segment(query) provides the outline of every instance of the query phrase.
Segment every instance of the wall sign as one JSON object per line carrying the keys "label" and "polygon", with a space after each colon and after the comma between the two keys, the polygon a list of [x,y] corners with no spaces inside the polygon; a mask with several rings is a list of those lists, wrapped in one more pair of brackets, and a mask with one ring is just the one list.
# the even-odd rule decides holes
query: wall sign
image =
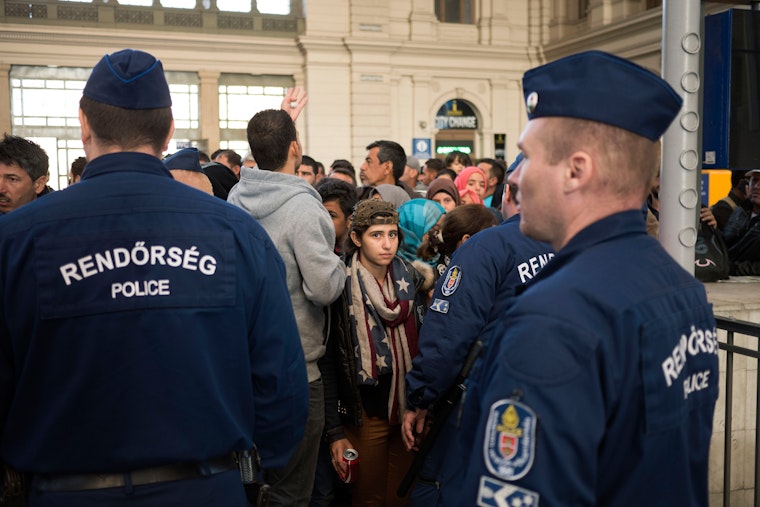
{"label": "wall sign", "polygon": [[440,130],[451,129],[477,129],[478,125],[477,118],[471,105],[462,99],[453,99],[446,102],[438,111],[435,118],[435,128]]}

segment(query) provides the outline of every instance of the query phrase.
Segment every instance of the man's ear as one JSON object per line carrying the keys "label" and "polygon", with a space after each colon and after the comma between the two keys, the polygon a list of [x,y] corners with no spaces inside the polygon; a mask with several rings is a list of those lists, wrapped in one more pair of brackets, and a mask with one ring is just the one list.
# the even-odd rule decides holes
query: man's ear
{"label": "man's ear", "polygon": [[33,181],[33,188],[35,192],[35,194],[39,194],[43,189],[45,185],[48,180],[45,175],[43,175]]}
{"label": "man's ear", "polygon": [[[298,158],[299,144],[297,140],[295,140],[290,142],[289,149],[289,158]],[[298,169],[298,167],[295,168]]]}
{"label": "man's ear", "polygon": [[86,116],[81,108],[80,108],[78,113],[81,131],[81,140],[84,145],[86,145],[91,142],[92,138],[92,134],[90,126]]}
{"label": "man's ear", "polygon": [[592,181],[596,168],[593,158],[586,151],[577,151],[570,155],[567,160],[567,166],[565,170],[565,183],[564,187],[566,191],[571,192],[587,186]]}
{"label": "man's ear", "polygon": [[[163,145],[162,152],[162,153],[168,151],[168,145],[173,136],[175,129],[175,124],[173,119],[172,119],[168,135]],[[159,156],[161,155],[160,153]]]}

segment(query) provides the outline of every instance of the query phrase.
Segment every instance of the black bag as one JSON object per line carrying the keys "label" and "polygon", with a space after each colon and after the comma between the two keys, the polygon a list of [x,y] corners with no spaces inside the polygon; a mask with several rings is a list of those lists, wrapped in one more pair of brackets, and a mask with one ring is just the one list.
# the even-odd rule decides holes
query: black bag
{"label": "black bag", "polygon": [[714,282],[718,280],[729,278],[730,266],[730,262],[727,247],[719,231],[718,231],[704,222],[700,222],[695,248],[695,277],[703,282]]}

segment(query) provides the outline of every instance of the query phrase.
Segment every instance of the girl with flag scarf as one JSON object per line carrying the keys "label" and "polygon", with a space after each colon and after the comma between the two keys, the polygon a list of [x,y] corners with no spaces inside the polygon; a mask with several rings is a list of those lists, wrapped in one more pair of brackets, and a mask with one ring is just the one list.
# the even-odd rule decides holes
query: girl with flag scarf
{"label": "girl with flag scarf", "polygon": [[326,425],[325,437],[330,443],[333,464],[339,476],[345,476],[347,469],[341,458],[345,449],[352,448],[358,450],[360,462],[358,477],[352,488],[353,506],[405,506],[409,499],[398,499],[395,493],[414,456],[405,450],[400,435],[400,419],[406,405],[404,377],[417,353],[417,337],[425,306],[425,295],[430,283],[409,263],[396,255],[401,239],[398,214],[391,203],[367,199],[356,205],[344,251],[347,277],[343,295],[333,306],[327,353],[321,366],[325,385]]}

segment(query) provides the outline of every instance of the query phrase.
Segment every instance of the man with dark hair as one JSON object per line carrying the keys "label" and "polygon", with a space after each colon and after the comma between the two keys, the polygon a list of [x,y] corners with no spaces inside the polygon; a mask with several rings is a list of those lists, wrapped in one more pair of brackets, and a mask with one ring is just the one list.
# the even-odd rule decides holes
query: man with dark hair
{"label": "man with dark hair", "polygon": [[723,232],[728,248],[729,257],[731,262],[731,274],[740,276],[749,275],[755,276],[760,275],[760,168],[746,172],[745,178],[749,181],[747,191],[748,197],[741,205],[736,207],[730,216]]}
{"label": "man with dark hair", "polygon": [[714,217],[720,230],[724,230],[731,215],[737,207],[746,206],[746,202],[748,197],[748,181],[744,171],[732,171],[731,176],[731,188],[728,195],[715,203],[711,208]]}
{"label": "man with dark hair", "polygon": [[0,214],[5,214],[34,200],[40,192],[44,190],[47,180],[48,168],[48,157],[44,150],[37,144],[24,138],[5,134],[0,142]]}
{"label": "man with dark hair", "polygon": [[316,175],[316,180],[317,182],[326,177],[326,174],[324,165],[322,162],[316,161],[316,166],[317,170]]}
{"label": "man with dark hair", "polygon": [[344,159],[336,159],[331,165],[328,177],[342,180],[350,184],[354,187],[356,187],[356,174],[354,166],[348,161]]}
{"label": "man with dark hair", "polygon": [[360,178],[363,185],[375,187],[382,184],[388,184],[400,186],[407,192],[412,199],[419,197],[412,188],[400,181],[405,169],[407,158],[403,147],[396,142],[385,140],[377,140],[366,147],[367,152],[365,160],[360,169]]}
{"label": "man with dark hair", "polygon": [[318,170],[317,163],[314,159],[306,155],[303,155],[301,162],[299,166],[296,170],[295,175],[302,178],[307,181],[310,185],[315,186],[317,179],[317,174]]}
{"label": "man with dark hair", "polygon": [[423,166],[418,177],[419,181],[423,183],[428,188],[435,178],[437,178],[439,172],[444,168],[443,161],[439,159],[433,158],[427,160]]}
{"label": "man with dark hair", "polygon": [[327,210],[332,220],[336,234],[335,246],[334,250],[339,256],[342,252],[343,245],[347,237],[350,224],[350,217],[357,200],[355,185],[346,182],[335,178],[328,177],[317,182],[316,189],[321,196],[323,205]]}
{"label": "man with dark hair", "polygon": [[659,139],[681,110],[683,100],[662,78],[630,61],[599,51],[588,51],[559,59],[525,73],[522,87],[529,119],[517,143],[525,158],[508,180],[519,183],[520,229],[526,236],[550,243],[557,253],[553,260],[531,280],[504,315],[501,328],[489,340],[479,366],[469,382],[458,443],[463,455],[460,493],[446,499],[449,505],[532,505],[551,506],[708,505],[708,462],[715,404],[718,397],[718,340],[715,320],[703,284],[685,271],[646,230],[641,209],[659,167]]}
{"label": "man with dark hair", "polygon": [[217,153],[213,160],[226,166],[235,174],[236,178],[240,178],[240,172],[243,162],[242,158],[236,151],[227,149],[229,150],[223,150]]}
{"label": "man with dark hair", "polygon": [[159,158],[174,133],[170,94],[160,61],[138,50],[124,50],[102,57],[83,88],[80,113],[81,136],[88,163],[81,183],[36,201],[0,219],[0,455],[4,461],[30,478],[28,506],[90,507],[129,504],[141,507],[176,505],[199,507],[248,505],[235,454],[249,451],[256,445],[264,467],[284,466],[303,432],[308,408],[306,370],[285,282],[285,267],[265,231],[242,211],[174,180]]}
{"label": "man with dark hair", "polygon": [[483,158],[478,161],[477,166],[483,170],[486,174],[486,187],[484,201],[484,205],[499,209],[501,205],[502,197],[504,190],[504,179],[507,168],[502,160],[487,158]]}
{"label": "man with dark hair", "polygon": [[418,193],[417,197],[419,197],[419,191],[424,196],[426,189],[422,188],[418,190],[416,187],[418,183],[418,177],[420,173],[420,167],[419,160],[415,157],[410,155],[406,157],[406,162],[403,174],[398,180],[403,183],[408,187],[413,189]]}
{"label": "man with dark hair", "polygon": [[324,428],[324,396],[321,376],[317,362],[325,354],[325,340],[322,332],[325,327],[325,308],[339,296],[344,288],[345,268],[333,251],[335,243],[335,231],[331,220],[316,190],[306,181],[295,174],[302,162],[302,149],[293,117],[283,110],[269,109],[255,114],[248,124],[247,134],[252,153],[258,165],[258,169],[242,168],[240,181],[230,192],[228,201],[244,209],[257,219],[272,239],[285,263],[288,289],[296,317],[300,339],[306,361],[310,395],[309,417],[305,434],[292,458],[284,468],[268,471],[267,479],[272,488],[270,506],[304,506],[308,504],[313,485],[320,439]]}
{"label": "man with dark hair", "polygon": [[68,186],[72,185],[80,181],[85,167],[87,163],[86,157],[79,157],[72,162],[68,176]]}

